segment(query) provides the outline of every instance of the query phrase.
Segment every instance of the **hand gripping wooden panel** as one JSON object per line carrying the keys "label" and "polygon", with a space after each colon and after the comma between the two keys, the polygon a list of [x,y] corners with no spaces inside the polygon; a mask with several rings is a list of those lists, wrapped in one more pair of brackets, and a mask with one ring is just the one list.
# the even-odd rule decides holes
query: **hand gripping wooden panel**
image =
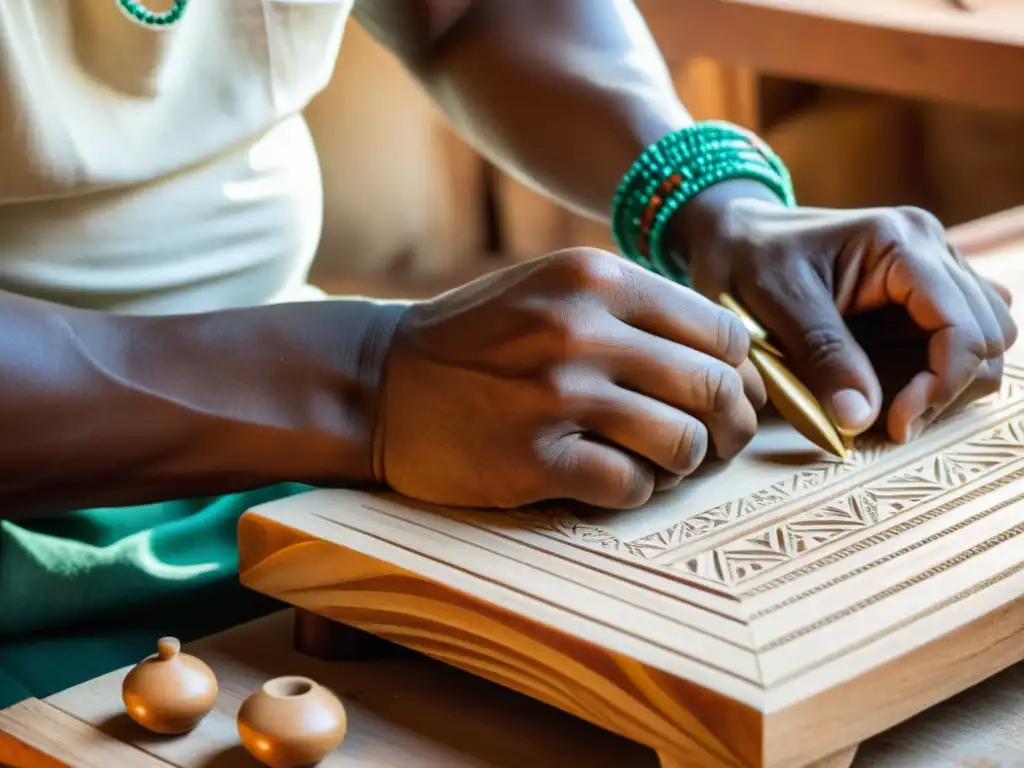
{"label": "hand gripping wooden panel", "polygon": [[1008,366],[1001,392],[939,422],[913,445],[896,447],[879,438],[862,439],[849,460],[828,459],[784,424],[766,425],[739,459],[691,480],[637,512],[611,514],[561,508],[500,513],[430,508],[398,497],[350,491],[320,491],[253,509],[242,518],[239,531],[242,582],[254,590],[389,639],[520,691],[655,749],[665,765],[759,767],[847,765],[858,743],[1024,657],[1024,538],[1024,368]]}

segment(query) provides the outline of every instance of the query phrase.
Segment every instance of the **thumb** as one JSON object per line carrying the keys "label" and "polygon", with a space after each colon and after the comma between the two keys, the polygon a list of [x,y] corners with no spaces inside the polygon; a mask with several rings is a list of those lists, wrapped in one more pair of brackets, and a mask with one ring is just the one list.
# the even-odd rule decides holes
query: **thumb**
{"label": "thumb", "polygon": [[816,271],[804,260],[794,260],[781,269],[777,263],[740,288],[740,298],[779,343],[785,353],[787,366],[815,395],[840,431],[853,436],[865,432],[877,419],[882,405],[882,387],[866,352],[854,338],[836,307],[834,300]]}

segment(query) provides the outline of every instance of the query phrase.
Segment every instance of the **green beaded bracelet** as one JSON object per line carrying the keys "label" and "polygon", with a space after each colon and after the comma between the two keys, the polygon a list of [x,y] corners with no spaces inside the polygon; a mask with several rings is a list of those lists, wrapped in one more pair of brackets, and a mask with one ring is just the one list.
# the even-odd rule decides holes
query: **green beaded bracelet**
{"label": "green beaded bracelet", "polygon": [[612,202],[611,229],[617,245],[625,257],[665,277],[685,284],[689,284],[689,271],[684,265],[666,257],[663,241],[670,219],[685,203],[715,184],[734,179],[750,179],[764,184],[787,206],[795,206],[795,198],[789,173],[781,159],[756,135],[740,127],[721,121],[703,121],[668,135],[645,150],[622,179]]}
{"label": "green beaded bracelet", "polygon": [[190,0],[174,0],[172,6],[168,11],[159,13],[151,11],[136,0],[117,0],[118,5],[127,16],[134,21],[144,26],[161,27],[173,24],[180,20]]}

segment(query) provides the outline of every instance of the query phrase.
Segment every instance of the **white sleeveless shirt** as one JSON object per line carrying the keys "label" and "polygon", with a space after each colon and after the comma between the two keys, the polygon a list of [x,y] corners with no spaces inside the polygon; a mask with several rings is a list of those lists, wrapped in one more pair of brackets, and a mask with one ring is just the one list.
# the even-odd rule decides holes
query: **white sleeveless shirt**
{"label": "white sleeveless shirt", "polygon": [[300,110],[329,82],[353,0],[192,0],[179,23],[167,28],[144,28],[127,19],[114,0],[0,0],[0,289],[86,308],[142,313],[190,312],[298,299],[316,295],[305,281],[320,235],[322,204],[318,162]]}

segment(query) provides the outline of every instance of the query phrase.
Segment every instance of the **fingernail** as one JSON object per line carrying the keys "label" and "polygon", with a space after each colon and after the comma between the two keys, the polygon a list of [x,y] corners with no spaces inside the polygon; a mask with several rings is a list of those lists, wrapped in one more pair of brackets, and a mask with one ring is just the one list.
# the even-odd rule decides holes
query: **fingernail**
{"label": "fingernail", "polygon": [[906,438],[906,442],[910,442],[917,439],[933,421],[935,416],[935,407],[929,407],[916,418],[911,421],[907,429]]}
{"label": "fingernail", "polygon": [[869,402],[861,392],[853,389],[844,389],[833,395],[831,399],[831,407],[833,419],[840,430],[854,434],[862,432],[869,427],[872,416],[872,410]]}
{"label": "fingernail", "polygon": [[920,419],[916,419],[907,426],[904,443],[909,443],[917,439],[923,432],[927,425]]}

